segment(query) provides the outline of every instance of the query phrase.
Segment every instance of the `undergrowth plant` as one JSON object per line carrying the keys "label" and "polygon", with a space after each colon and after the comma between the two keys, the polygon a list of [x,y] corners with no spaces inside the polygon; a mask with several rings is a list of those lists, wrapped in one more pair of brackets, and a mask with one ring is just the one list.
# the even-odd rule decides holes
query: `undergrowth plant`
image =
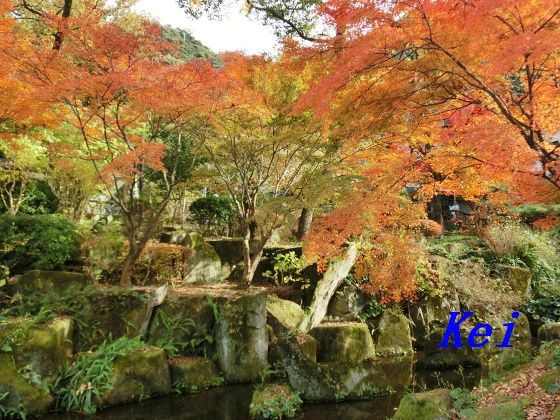
{"label": "undergrowth plant", "polygon": [[144,346],[140,337],[130,339],[123,337],[113,341],[106,341],[98,347],[95,351],[82,354],[73,365],[66,367],[57,380],[53,388],[55,394],[57,407],[70,411],[91,414],[96,412],[98,402],[101,396],[113,386],[112,364],[114,360]]}

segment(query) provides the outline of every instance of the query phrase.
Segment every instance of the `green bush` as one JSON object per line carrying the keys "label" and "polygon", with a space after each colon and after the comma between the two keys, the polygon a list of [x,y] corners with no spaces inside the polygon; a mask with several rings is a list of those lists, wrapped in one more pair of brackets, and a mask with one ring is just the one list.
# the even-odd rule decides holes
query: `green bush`
{"label": "green bush", "polygon": [[191,203],[189,210],[198,224],[202,226],[220,231],[227,227],[234,213],[233,203],[230,198],[223,196],[210,195],[198,199]]}
{"label": "green bush", "polygon": [[25,194],[25,200],[20,209],[19,213],[32,215],[35,214],[52,214],[56,212],[59,206],[59,201],[48,184],[44,181],[35,181],[28,184]]}
{"label": "green bush", "polygon": [[79,251],[78,235],[73,224],[62,215],[20,215],[14,216],[7,213],[0,215],[0,264],[7,266],[12,274],[19,274],[32,269],[51,270],[58,268]]}
{"label": "green bush", "polygon": [[294,393],[288,385],[274,384],[260,385],[254,392],[252,401],[250,405],[250,414],[252,418],[261,419],[272,419],[274,420],[294,417],[302,404],[302,401],[298,394]]}
{"label": "green bush", "polygon": [[550,296],[530,300],[525,306],[523,310],[527,315],[530,318],[543,323],[560,322],[560,296]]}

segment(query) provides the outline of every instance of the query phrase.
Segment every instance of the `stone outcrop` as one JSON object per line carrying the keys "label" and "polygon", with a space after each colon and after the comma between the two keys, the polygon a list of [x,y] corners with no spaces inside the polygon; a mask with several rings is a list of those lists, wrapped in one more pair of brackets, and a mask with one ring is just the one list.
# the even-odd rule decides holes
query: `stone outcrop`
{"label": "stone outcrop", "polygon": [[268,315],[268,324],[272,327],[275,332],[292,332],[297,328],[303,319],[304,315],[303,309],[296,303],[289,300],[281,299],[274,295],[269,295],[267,300],[266,307]]}
{"label": "stone outcrop", "polygon": [[317,362],[336,362],[348,364],[358,364],[365,360],[375,358],[375,347],[367,325],[362,323],[344,322],[339,323],[323,323],[308,333],[317,340]]}
{"label": "stone outcrop", "polygon": [[545,341],[560,340],[560,321],[555,323],[551,323],[545,324],[540,327],[538,331],[538,339],[541,341]]}
{"label": "stone outcrop", "polygon": [[298,395],[292,390],[288,384],[266,384],[254,391],[250,407],[250,414],[252,418],[261,419],[274,419],[293,418],[301,407],[302,401]]}
{"label": "stone outcrop", "polygon": [[26,297],[34,296],[41,297],[47,294],[52,294],[60,296],[65,294],[82,290],[90,283],[85,275],[77,273],[69,272],[49,271],[33,270],[27,272],[19,277],[16,286],[17,292]]}
{"label": "stone outcrop", "polygon": [[180,244],[192,250],[187,259],[186,265],[187,265],[184,282],[190,284],[214,284],[222,282],[224,278],[222,271],[222,263],[219,256],[213,247],[205,241],[201,234],[194,232],[190,232],[186,234],[184,241]]}
{"label": "stone outcrop", "polygon": [[169,360],[169,364],[172,388],[176,391],[193,393],[202,390],[222,385],[224,381],[215,367],[214,362],[208,359],[200,357],[191,357],[187,358],[174,358]]}
{"label": "stone outcrop", "polygon": [[136,401],[144,398],[171,393],[171,385],[169,369],[164,351],[157,348],[145,347],[131,351],[128,355],[120,356],[114,360],[112,368],[112,387],[101,396],[99,402],[99,407],[108,407]]}
{"label": "stone outcrop", "polygon": [[412,342],[409,322],[408,318],[404,315],[399,307],[387,308],[383,313],[379,322],[377,344],[376,349],[379,356],[383,357],[404,355],[413,353]]}

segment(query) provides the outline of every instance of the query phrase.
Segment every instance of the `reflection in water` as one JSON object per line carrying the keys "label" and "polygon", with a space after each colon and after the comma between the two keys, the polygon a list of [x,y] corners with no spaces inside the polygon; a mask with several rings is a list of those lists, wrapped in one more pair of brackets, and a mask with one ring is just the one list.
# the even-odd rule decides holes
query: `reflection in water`
{"label": "reflection in water", "polygon": [[[161,420],[196,419],[229,420],[243,420],[249,418],[249,406],[251,401],[254,385],[233,385],[191,395],[174,395],[145,401],[105,410],[87,419],[136,420]],[[349,420],[382,420],[392,416],[405,390],[399,390],[398,392],[369,400],[343,403],[311,404],[305,405],[303,412],[297,419],[328,420],[342,419]],[[472,388],[479,381],[480,369],[450,370],[440,371],[417,369],[414,374],[412,388],[417,391],[421,391],[449,385]],[[85,418],[77,415],[61,414],[53,414],[42,418],[56,420]]]}

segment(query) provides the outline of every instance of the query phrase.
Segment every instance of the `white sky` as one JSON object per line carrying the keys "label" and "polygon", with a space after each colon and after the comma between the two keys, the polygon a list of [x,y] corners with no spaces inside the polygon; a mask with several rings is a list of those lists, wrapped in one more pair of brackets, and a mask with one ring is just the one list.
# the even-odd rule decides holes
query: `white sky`
{"label": "white sky", "polygon": [[277,40],[271,29],[246,17],[241,10],[241,2],[228,8],[228,14],[220,21],[210,20],[203,18],[197,20],[187,17],[183,10],[179,8],[175,0],[138,0],[135,10],[154,17],[162,24],[167,24],[187,30],[196,38],[215,52],[234,51],[243,51],[249,54],[260,54],[266,52],[271,53],[277,45]]}

